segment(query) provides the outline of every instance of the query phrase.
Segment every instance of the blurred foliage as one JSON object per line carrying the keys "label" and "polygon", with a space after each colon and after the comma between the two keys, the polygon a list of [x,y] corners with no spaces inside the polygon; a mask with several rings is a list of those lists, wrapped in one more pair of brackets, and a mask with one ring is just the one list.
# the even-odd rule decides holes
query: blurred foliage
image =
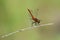
{"label": "blurred foliage", "polygon": [[[29,8],[33,10],[34,9],[40,9],[40,11],[38,15],[39,19],[43,20],[41,22],[41,24],[47,23],[55,21],[53,20],[55,16],[57,13],[58,11],[59,13],[60,7],[60,0],[0,0],[0,34],[1,36],[5,34],[7,34],[11,32],[15,31],[19,29],[31,26],[31,22],[30,24],[31,21],[29,21],[30,19],[29,20],[30,16],[28,13],[27,8]],[[58,39],[57,38],[56,36],[55,38],[54,31],[54,27],[50,26],[45,26],[31,30],[26,31],[18,33],[15,34],[10,36],[0,40],[56,40],[56,39],[59,40],[59,36]]]}

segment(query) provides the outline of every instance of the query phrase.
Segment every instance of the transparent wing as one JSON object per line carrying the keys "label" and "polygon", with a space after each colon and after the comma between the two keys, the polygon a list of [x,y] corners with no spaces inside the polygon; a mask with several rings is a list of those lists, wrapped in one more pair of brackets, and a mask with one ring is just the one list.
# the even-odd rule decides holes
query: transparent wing
{"label": "transparent wing", "polygon": [[38,18],[39,18],[40,12],[40,10],[38,9],[34,9],[34,13],[33,11],[35,17]]}

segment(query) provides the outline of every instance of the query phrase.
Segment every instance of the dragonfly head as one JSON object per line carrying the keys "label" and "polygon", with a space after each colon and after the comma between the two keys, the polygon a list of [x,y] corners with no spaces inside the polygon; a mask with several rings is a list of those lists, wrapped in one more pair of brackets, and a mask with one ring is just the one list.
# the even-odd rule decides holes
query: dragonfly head
{"label": "dragonfly head", "polygon": [[38,20],[38,25],[40,22],[40,20]]}

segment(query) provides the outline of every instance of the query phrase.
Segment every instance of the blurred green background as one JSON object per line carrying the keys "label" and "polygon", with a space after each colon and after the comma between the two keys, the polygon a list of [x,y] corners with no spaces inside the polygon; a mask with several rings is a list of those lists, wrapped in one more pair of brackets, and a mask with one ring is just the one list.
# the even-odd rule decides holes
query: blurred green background
{"label": "blurred green background", "polygon": [[[4,35],[17,30],[20,29],[28,27],[32,26],[31,25],[30,21],[31,23],[30,18],[30,16],[28,10],[27,12],[27,8],[31,9],[31,10],[39,8],[37,9],[40,9],[40,11],[38,15],[39,19],[43,20],[41,22],[41,24],[53,22],[54,15],[56,15],[56,14],[60,9],[60,0],[0,0],[0,36]],[[0,40],[60,40],[59,37],[55,37],[54,32],[54,27],[50,26],[43,26],[43,27],[32,29],[34,30],[29,30],[22,32],[17,33],[12,35],[5,38],[4,39],[0,38]],[[51,30],[52,30],[52,31],[51,32]]]}

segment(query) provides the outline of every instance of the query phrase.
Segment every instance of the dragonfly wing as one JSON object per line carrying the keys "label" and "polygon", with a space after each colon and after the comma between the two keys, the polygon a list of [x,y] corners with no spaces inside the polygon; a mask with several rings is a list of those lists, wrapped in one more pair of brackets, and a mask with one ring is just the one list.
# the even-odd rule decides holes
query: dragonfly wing
{"label": "dragonfly wing", "polygon": [[39,18],[39,16],[40,12],[39,14],[40,10],[38,9],[34,9],[34,14],[36,18]]}

